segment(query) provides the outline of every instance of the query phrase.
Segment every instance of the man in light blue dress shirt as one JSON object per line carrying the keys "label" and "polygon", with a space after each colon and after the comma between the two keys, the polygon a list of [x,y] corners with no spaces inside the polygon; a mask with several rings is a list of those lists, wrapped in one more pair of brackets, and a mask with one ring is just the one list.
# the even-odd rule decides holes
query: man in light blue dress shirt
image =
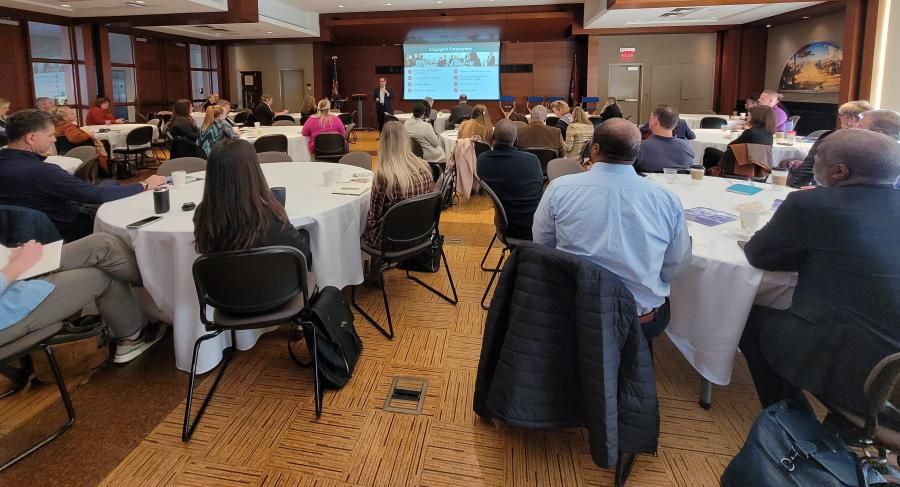
{"label": "man in light blue dress shirt", "polygon": [[610,119],[595,130],[590,150],[592,166],[587,172],[559,177],[548,186],[534,215],[533,232],[534,242],[584,257],[616,274],[634,295],[644,333],[648,340],[660,334],[668,324],[670,283],[691,261],[691,241],[687,229],[682,206],[677,196],[664,187],[640,176],[632,167],[639,150],[641,138],[638,128],[625,119]]}

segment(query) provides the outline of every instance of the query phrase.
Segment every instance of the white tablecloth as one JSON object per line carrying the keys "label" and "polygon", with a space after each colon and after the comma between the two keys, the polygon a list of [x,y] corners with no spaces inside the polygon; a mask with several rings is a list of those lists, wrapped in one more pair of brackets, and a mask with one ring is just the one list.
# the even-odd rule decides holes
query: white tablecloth
{"label": "white tablecloth", "polygon": [[458,130],[448,130],[440,133],[440,138],[447,158],[449,158],[453,151],[455,147],[457,140]]}
{"label": "white tablecloth", "polygon": [[[698,129],[694,130],[696,135],[695,139],[689,141],[693,148],[695,155],[695,164],[702,164],[704,152],[707,147],[712,147],[720,150],[724,152],[729,143],[741,133],[739,132],[724,132],[719,129]],[[802,142],[798,140],[793,146],[788,146],[775,143],[773,147],[773,160],[775,164],[787,159],[804,159],[812,146],[812,143],[806,142]],[[731,135],[731,138],[726,138],[727,135]]]}
{"label": "white tablecloth", "polygon": [[[693,263],[671,286],[671,319],[666,331],[671,340],[696,370],[705,378],[718,385],[729,384],[738,344],[751,308],[754,303],[782,309],[789,307],[797,274],[764,272],[751,266],[736,241],[747,239],[739,234],[741,223],[738,220],[712,227],[688,221],[688,229],[693,241]],[[766,189],[751,197],[725,191],[726,187],[737,181],[727,179],[707,177],[698,185],[691,184],[690,175],[679,175],[677,184],[665,184],[663,175],[653,174],[648,177],[671,190],[680,198],[684,208],[706,207],[738,215],[737,204],[760,200],[768,210],[776,199],[784,199],[792,189],[764,184],[758,185]]]}
{"label": "white tablecloth", "polygon": [[[153,298],[165,318],[172,322],[177,367],[182,370],[190,370],[194,341],[206,332],[199,318],[198,302],[192,276],[192,265],[198,256],[193,247],[193,212],[181,211],[182,204],[189,201],[200,203],[205,182],[197,180],[178,190],[170,188],[170,212],[163,215],[164,219],[139,229],[126,229],[128,224],[153,215],[153,194],[146,192],[100,206],[95,222],[95,230],[120,235],[133,245],[145,288]],[[323,171],[339,167],[342,171],[342,180],[348,180],[353,173],[368,172],[357,167],[330,163],[307,162],[264,164],[262,168],[269,185],[286,187],[286,210],[292,224],[306,228],[310,234],[313,268],[316,273],[319,287],[330,286],[342,287],[361,283],[363,279],[360,245],[360,238],[369,204],[369,192],[359,196],[333,195],[330,188],[323,185]],[[197,366],[199,372],[209,371],[221,360],[222,352],[230,343],[229,333],[203,343]],[[237,333],[237,348],[244,350],[253,346],[264,331],[247,330]]]}
{"label": "white tablecloth", "polygon": [[[81,127],[84,130],[90,131],[98,140],[108,140],[111,150],[119,148],[126,148],[126,137],[129,132],[135,128],[149,126],[146,124],[113,124],[109,125],[94,125]],[[153,129],[153,140],[158,139],[158,127],[150,125]],[[98,132],[102,129],[108,128],[110,132]]]}
{"label": "white tablecloth", "polygon": [[[447,123],[449,119],[450,114],[446,113],[438,112],[437,117],[435,120],[434,126],[436,133],[440,134],[440,133],[445,131]],[[412,118],[412,113],[403,113],[394,115],[399,120],[404,123],[408,120]]]}
{"label": "white tablecloth", "polygon": [[694,130],[699,129],[701,120],[706,117],[717,117],[726,120],[729,128],[746,123],[745,121],[740,119],[730,119],[729,116],[721,115],[697,114],[679,114],[679,118],[685,121],[689,128]]}
{"label": "white tablecloth", "polygon": [[70,174],[73,174],[84,162],[78,158],[53,155],[50,156],[46,157],[45,162],[55,164],[59,166]]}
{"label": "white tablecloth", "polygon": [[288,146],[288,153],[294,162],[301,162],[312,161],[308,145],[308,137],[301,135],[301,131],[302,127],[296,126],[276,126],[272,127],[248,128],[240,131],[242,139],[247,140],[252,143],[258,138],[265,135],[274,134],[283,134],[287,136]]}

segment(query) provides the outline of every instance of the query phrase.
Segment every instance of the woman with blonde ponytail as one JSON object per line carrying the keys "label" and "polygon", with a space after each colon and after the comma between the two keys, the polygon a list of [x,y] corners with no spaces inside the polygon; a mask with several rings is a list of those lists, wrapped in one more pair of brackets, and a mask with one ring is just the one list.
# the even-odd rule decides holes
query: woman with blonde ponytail
{"label": "woman with blonde ponytail", "polygon": [[346,138],[346,130],[344,124],[339,118],[330,113],[331,105],[329,99],[323,99],[319,101],[317,106],[318,114],[309,118],[303,126],[301,134],[309,138],[308,146],[310,153],[313,153],[314,141],[317,136],[322,133],[338,133]]}
{"label": "woman with blonde ponytail", "polygon": [[214,145],[221,140],[237,138],[237,135],[225,119],[227,115],[222,106],[214,105],[207,108],[205,117],[198,134],[197,144],[202,152],[204,158],[209,155]]}
{"label": "woman with blonde ponytail", "polygon": [[393,121],[385,124],[381,134],[377,168],[375,172],[366,227],[363,234],[363,240],[369,247],[380,248],[381,242],[380,228],[382,216],[394,205],[409,198],[434,191],[434,182],[429,164],[412,153],[407,132],[401,123]]}

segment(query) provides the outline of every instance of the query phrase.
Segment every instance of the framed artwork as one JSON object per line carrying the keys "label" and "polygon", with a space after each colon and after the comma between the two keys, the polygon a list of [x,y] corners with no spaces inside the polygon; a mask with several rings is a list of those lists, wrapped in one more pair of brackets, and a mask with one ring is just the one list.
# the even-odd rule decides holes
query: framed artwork
{"label": "framed artwork", "polygon": [[794,53],[787,61],[781,75],[779,86],[779,91],[811,93],[828,93],[839,92],[842,62],[842,50],[840,46],[830,42],[821,41],[807,44]]}

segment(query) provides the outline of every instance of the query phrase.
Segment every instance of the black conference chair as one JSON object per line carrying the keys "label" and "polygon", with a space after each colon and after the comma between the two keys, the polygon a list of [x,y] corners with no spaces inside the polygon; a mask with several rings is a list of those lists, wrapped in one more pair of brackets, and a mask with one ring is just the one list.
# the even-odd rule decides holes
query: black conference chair
{"label": "black conference chair", "polygon": [[725,119],[718,117],[703,117],[700,122],[700,129],[719,129],[723,126],[727,126],[727,122]]}
{"label": "black conference chair", "polygon": [[[376,249],[362,243],[362,250],[373,258],[373,263],[378,265],[378,273],[388,326],[387,330],[360,307],[356,300],[356,290],[358,286],[353,286],[351,293],[351,301],[354,308],[358,311],[380,332],[389,339],[393,339],[394,335],[393,323],[384,278],[384,271],[397,267],[400,263],[427,251],[431,246],[434,239],[440,236],[439,228],[442,194],[438,191],[406,199],[390,208],[382,218],[380,233],[382,237],[381,247]],[[458,304],[458,297],[445,254],[441,249],[441,256],[453,294],[452,299],[406,271],[406,277],[429,290],[446,301],[454,305]]]}
{"label": "black conference chair", "polygon": [[411,152],[415,155],[420,158],[424,158],[424,150],[422,146],[419,141],[412,137],[409,138]]}
{"label": "black conference chair", "polygon": [[481,300],[481,307],[486,310],[490,308],[484,303],[495,279],[500,272],[507,252],[513,251],[520,243],[530,241],[512,238],[507,236],[508,226],[508,218],[502,203],[494,191],[484,181],[479,181],[479,185],[491,198],[494,209],[494,213],[495,235],[491,242],[492,246],[496,238],[503,246],[500,257],[495,268],[490,270],[491,276]]}
{"label": "black conference chair", "polygon": [[313,148],[315,161],[336,162],[347,152],[344,137],[337,133],[323,133],[316,136],[314,140],[314,144]]}
{"label": "black conference chair", "polygon": [[479,140],[473,140],[476,157],[482,153],[491,150],[491,146],[487,143]]}
{"label": "black conference chair", "polygon": [[269,134],[261,137],[256,140],[253,145],[257,153],[268,152],[288,152],[288,142],[287,137],[283,134]]}
{"label": "black conference chair", "polygon": [[605,120],[602,118],[598,116],[590,116],[592,117],[588,117],[592,124],[594,128],[595,129],[601,125]]}
{"label": "black conference chair", "polygon": [[304,114],[305,115],[301,115],[300,125],[302,126],[306,124],[306,123],[310,117],[310,115]]}
{"label": "black conference chair", "polygon": [[350,113],[341,113],[337,116],[345,126],[349,125],[352,121],[352,114]]}
{"label": "black conference chair", "polygon": [[[193,277],[199,302],[200,318],[207,332],[195,341],[186,401],[182,435],[183,442],[189,441],[235,352],[236,331],[264,328],[290,321],[304,329],[315,326],[309,321],[310,303],[316,292],[316,278],[314,273],[308,271],[305,256],[296,248],[284,246],[271,246],[252,249],[202,255],[193,264]],[[223,351],[223,357],[217,373],[193,420],[190,419],[199,350],[203,342],[216,337],[227,330],[231,335],[231,346]],[[307,343],[314,370],[315,408],[317,418],[321,413],[321,390],[319,382],[316,333],[311,333],[313,344]],[[214,309],[212,321],[207,316],[207,305]]]}
{"label": "black conference chair", "polygon": [[240,111],[235,115],[233,120],[235,124],[239,125],[243,125],[247,123],[250,112],[248,111]]}
{"label": "black conference chair", "polygon": [[274,121],[274,122],[283,121],[288,121],[292,123],[290,124],[296,124],[296,121],[294,117],[290,115],[285,114],[283,115],[279,115],[275,116]]}
{"label": "black conference chair", "polygon": [[551,115],[546,117],[545,124],[548,126],[554,127],[558,124],[559,118]]}
{"label": "black conference chair", "polygon": [[112,153],[123,155],[125,165],[129,165],[132,157],[134,157],[135,167],[139,169],[143,167],[146,151],[151,149],[151,144],[153,137],[153,127],[148,125],[131,129],[126,136],[126,148],[115,148]]}
{"label": "black conference chair", "polygon": [[257,154],[258,160],[260,164],[269,163],[294,162],[288,154],[284,152],[263,152]]}
{"label": "black conference chair", "polygon": [[524,151],[534,154],[540,162],[543,173],[546,177],[547,173],[547,166],[551,160],[558,157],[558,153],[556,149],[544,147],[535,147],[531,148],[523,148]]}

